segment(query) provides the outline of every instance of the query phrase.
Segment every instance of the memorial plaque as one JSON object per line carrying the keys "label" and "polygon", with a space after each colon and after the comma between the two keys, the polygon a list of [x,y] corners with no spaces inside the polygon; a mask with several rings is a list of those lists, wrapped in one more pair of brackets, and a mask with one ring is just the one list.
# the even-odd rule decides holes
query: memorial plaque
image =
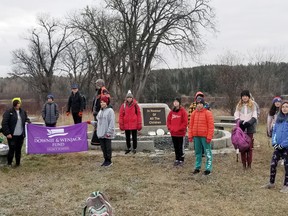
{"label": "memorial plaque", "polygon": [[144,126],[151,126],[166,125],[166,119],[165,108],[163,107],[156,108],[158,107],[145,108],[143,106],[143,114]]}

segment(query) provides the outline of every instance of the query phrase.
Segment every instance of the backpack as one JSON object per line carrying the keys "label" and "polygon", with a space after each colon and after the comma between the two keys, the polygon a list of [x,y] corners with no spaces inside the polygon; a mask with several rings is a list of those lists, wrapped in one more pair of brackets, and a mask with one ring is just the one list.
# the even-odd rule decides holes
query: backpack
{"label": "backpack", "polygon": [[239,149],[240,152],[244,152],[248,150],[250,146],[251,140],[251,138],[245,133],[244,133],[240,127],[240,121],[237,121],[236,126],[232,129],[231,140],[233,145],[236,150]]}
{"label": "backpack", "polygon": [[[84,207],[82,212],[82,216],[86,216],[86,210],[88,211],[88,214],[90,216],[113,216],[113,212],[112,207],[109,202],[106,196],[102,193],[98,191],[91,193],[89,197],[87,198],[85,207]],[[88,210],[87,209],[88,208]]]}
{"label": "backpack", "polygon": [[[137,108],[138,104],[136,103],[134,107],[135,107],[135,113],[137,116]],[[124,102],[123,107],[124,107],[123,112],[125,115],[126,102]]]}

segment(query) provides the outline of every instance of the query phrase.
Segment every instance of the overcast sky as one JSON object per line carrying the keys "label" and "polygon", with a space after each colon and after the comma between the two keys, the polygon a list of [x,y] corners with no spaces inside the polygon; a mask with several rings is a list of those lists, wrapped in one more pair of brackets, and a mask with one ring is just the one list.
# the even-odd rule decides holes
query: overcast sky
{"label": "overcast sky", "polygon": [[[215,10],[216,16],[216,25],[218,32],[215,34],[205,33],[206,51],[196,62],[192,60],[170,55],[166,55],[166,64],[157,65],[157,67],[175,68],[184,67],[189,67],[197,65],[219,63],[220,56],[222,56],[229,51],[238,54],[243,57],[252,56],[261,55],[258,53],[264,53],[264,58],[271,55],[277,57],[277,60],[288,62],[288,17],[287,12],[288,4],[288,0],[212,0],[211,3]],[[72,11],[83,8],[87,5],[94,5],[102,0],[52,0],[46,1],[42,0],[0,0],[0,77],[6,76],[10,70],[11,58],[11,51],[20,48],[25,48],[25,41],[22,36],[27,35],[27,30],[36,26],[36,16],[42,13],[48,13],[54,17],[63,17]],[[166,50],[161,53],[167,53]]]}

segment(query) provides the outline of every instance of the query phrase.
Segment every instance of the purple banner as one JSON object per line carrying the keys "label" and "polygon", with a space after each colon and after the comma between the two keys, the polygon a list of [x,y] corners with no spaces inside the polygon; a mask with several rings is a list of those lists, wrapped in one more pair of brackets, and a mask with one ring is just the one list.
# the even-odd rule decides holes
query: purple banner
{"label": "purple banner", "polygon": [[70,126],[48,127],[30,124],[27,124],[26,139],[26,154],[49,154],[66,153],[73,152],[88,151],[87,128],[87,122],[83,123],[77,124]]}

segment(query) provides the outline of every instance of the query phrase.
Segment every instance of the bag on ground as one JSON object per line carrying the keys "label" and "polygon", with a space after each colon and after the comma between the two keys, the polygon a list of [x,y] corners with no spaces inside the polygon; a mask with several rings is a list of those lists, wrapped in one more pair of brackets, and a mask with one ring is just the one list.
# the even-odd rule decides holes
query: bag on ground
{"label": "bag on ground", "polygon": [[235,149],[239,149],[239,152],[244,152],[248,150],[250,146],[251,140],[251,138],[244,132],[242,130],[239,125],[240,124],[240,120],[239,122],[238,120],[236,126],[232,129],[231,140],[233,145]]}
{"label": "bag on ground", "polygon": [[[91,195],[87,198],[85,207],[83,209],[82,216],[113,216],[113,211],[112,207],[109,202],[107,197],[102,193],[98,191],[90,194]],[[87,212],[88,214],[85,213]]]}

